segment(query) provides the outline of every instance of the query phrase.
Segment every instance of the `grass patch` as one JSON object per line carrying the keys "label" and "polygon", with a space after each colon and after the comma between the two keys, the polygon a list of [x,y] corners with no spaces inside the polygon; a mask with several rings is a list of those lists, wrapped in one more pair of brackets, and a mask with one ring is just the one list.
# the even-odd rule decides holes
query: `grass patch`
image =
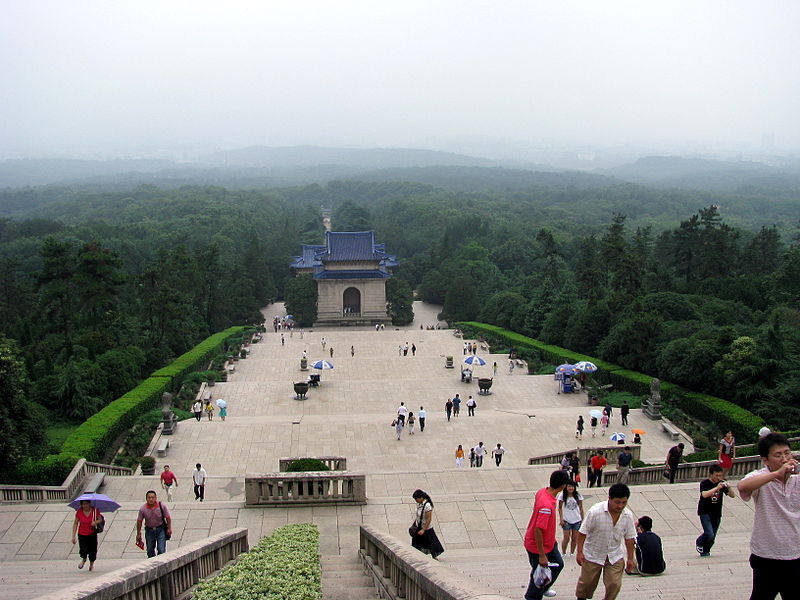
{"label": "grass patch", "polygon": [[48,427],[46,434],[48,441],[51,454],[58,454],[67,438],[80,426],[80,423],[76,424],[61,422],[55,422]]}
{"label": "grass patch", "polygon": [[617,408],[621,408],[624,402],[627,401],[631,409],[637,409],[641,408],[642,398],[629,392],[621,391],[608,393],[605,397],[602,398],[601,402],[605,401],[611,404],[612,407]]}

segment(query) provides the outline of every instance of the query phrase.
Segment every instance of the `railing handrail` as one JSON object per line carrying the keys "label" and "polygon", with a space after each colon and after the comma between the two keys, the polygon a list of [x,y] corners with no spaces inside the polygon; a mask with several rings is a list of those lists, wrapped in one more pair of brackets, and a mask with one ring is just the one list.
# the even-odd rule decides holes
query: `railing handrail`
{"label": "railing handrail", "polygon": [[333,471],[343,471],[347,470],[347,461],[346,457],[340,456],[311,456],[309,457],[283,457],[279,458],[279,470],[283,472],[295,461],[307,458],[318,460],[324,463]]}
{"label": "railing handrail", "polygon": [[108,573],[59,591],[41,596],[35,600],[93,600],[155,598],[176,598],[194,585],[202,578],[207,578],[241,553],[248,551],[247,528],[235,528],[181,547],[169,552]]}
{"label": "railing handrail", "polygon": [[115,465],[109,465],[100,463],[88,462],[82,457],[76,463],[64,481],[61,486],[28,485],[4,484],[0,485],[0,503],[59,502],[69,501],[76,496],[86,474],[103,473],[113,476],[128,476],[133,474],[132,469]]}
{"label": "railing handrail", "polygon": [[341,471],[315,471],[311,472],[286,472],[245,475],[245,505],[249,507],[269,505],[313,505],[338,503],[359,504],[366,504],[366,476],[364,472]]}
{"label": "railing handrail", "polygon": [[380,597],[393,599],[402,598],[411,598],[419,600],[510,600],[505,596],[492,593],[484,587],[430,558],[390,535],[384,533],[369,525],[361,525],[359,557],[362,563],[371,575]]}

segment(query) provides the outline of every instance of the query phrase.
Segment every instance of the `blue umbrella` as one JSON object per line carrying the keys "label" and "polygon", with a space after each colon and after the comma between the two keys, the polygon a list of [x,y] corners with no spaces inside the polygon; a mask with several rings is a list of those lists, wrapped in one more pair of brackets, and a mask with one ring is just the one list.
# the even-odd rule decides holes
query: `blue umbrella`
{"label": "blue umbrella", "polygon": [[576,370],[574,366],[570,364],[563,364],[556,367],[555,372],[564,374],[569,375],[574,375]]}
{"label": "blue umbrella", "polygon": [[475,365],[482,366],[486,364],[486,361],[482,358],[478,356],[473,355],[465,358],[463,362],[470,365]]}
{"label": "blue umbrella", "polygon": [[335,367],[329,362],[324,360],[320,360],[313,363],[312,366],[315,369],[324,370],[328,369],[332,369]]}
{"label": "blue umbrella", "polygon": [[68,506],[76,510],[80,508],[81,501],[88,500],[91,502],[91,506],[96,508],[103,512],[113,512],[120,508],[120,504],[107,496],[102,494],[92,493],[84,493],[68,504]]}
{"label": "blue umbrella", "polygon": [[609,439],[612,441],[616,441],[625,440],[626,436],[624,433],[618,432],[616,432],[611,435]]}
{"label": "blue umbrella", "polygon": [[286,314],[285,319],[292,320],[294,318],[293,315],[287,315]]}
{"label": "blue umbrella", "polygon": [[598,370],[597,366],[590,362],[586,361],[581,361],[572,366],[575,370],[586,373],[593,373]]}

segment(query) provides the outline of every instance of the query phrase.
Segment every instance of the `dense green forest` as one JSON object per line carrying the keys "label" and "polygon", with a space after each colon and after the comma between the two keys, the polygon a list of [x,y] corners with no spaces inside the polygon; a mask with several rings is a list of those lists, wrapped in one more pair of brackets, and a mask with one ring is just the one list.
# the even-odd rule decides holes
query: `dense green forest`
{"label": "dense green forest", "polygon": [[539,184],[502,186],[494,169],[475,169],[469,177],[485,180],[475,191],[463,190],[464,166],[439,170],[436,182],[344,181],[268,190],[234,190],[204,185],[166,190],[147,184],[126,192],[57,186],[0,190],[0,335],[0,361],[6,385],[2,386],[3,453],[9,461],[48,451],[40,432],[42,422],[79,422],[127,390],[144,375],[227,325],[257,321],[260,307],[284,294],[290,257],[305,243],[320,243],[323,237],[320,206],[332,207],[334,230],[375,230],[377,239],[400,260],[395,287],[417,290],[418,298],[442,305],[446,320],[481,320],[734,401],[781,428],[800,427],[800,405],[794,392],[800,384],[800,312],[800,246],[794,234],[800,213],[799,199],[766,189],[735,193],[658,190],[631,184],[592,184],[590,177],[551,177]]}

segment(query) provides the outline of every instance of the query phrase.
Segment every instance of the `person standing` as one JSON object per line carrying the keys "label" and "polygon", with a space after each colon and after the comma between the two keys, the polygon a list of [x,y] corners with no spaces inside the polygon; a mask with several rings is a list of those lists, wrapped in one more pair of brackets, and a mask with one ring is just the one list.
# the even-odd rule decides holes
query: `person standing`
{"label": "person standing", "polygon": [[72,544],[79,543],[79,553],[81,561],[78,565],[78,569],[83,569],[88,557],[89,563],[89,571],[93,571],[95,562],[97,557],[98,537],[98,533],[96,527],[102,522],[103,518],[99,510],[91,505],[91,501],[87,500],[80,500],[80,507],[76,510],[72,530]]}
{"label": "person standing", "polygon": [[483,459],[486,454],[486,449],[481,441],[478,445],[474,447],[475,455],[475,466],[479,468],[482,467]]}
{"label": "person standing", "polygon": [[492,450],[492,454],[495,460],[497,468],[499,467],[502,461],[503,456],[505,452],[505,450],[500,443],[497,443],[496,447]]}
{"label": "person standing", "polygon": [[666,458],[665,465],[669,471],[669,482],[670,484],[674,483],[678,467],[681,461],[683,451],[685,447],[683,443],[680,443],[670,449]]}
{"label": "person standing", "polygon": [[326,345],[326,340],[324,336],[321,339],[321,344],[323,352],[325,351]]}
{"label": "person standing", "polygon": [[461,400],[459,394],[456,394],[454,398],[452,399],[453,407],[453,415],[454,417],[458,417],[460,413],[460,408]]}
{"label": "person standing", "polygon": [[397,410],[397,419],[405,425],[405,420],[408,413],[408,409],[407,408],[402,400]]}
{"label": "person standing", "polygon": [[628,482],[632,462],[633,458],[630,446],[625,446],[623,450],[619,453],[617,463],[617,470],[618,474],[617,479],[617,483],[622,483],[627,484]]}
{"label": "person standing", "polygon": [[[548,486],[539,490],[535,495],[533,511],[528,524],[524,538],[524,546],[527,553],[531,569],[528,586],[524,598],[528,600],[540,600],[544,597],[551,597],[556,595],[551,589],[563,568],[564,563],[556,541],[556,513],[557,497],[567,486],[569,479],[567,473],[562,470],[551,472]],[[550,569],[551,579],[541,587],[537,586],[534,577],[536,570],[539,566]]]}
{"label": "person standing", "polygon": [[630,407],[627,401],[624,402],[620,410],[621,416],[621,423],[624,427],[628,425],[628,416],[630,411]]}
{"label": "person standing", "polygon": [[577,421],[576,426],[576,439],[582,439],[582,437],[584,429],[584,420],[582,416],[583,415],[580,415]]}
{"label": "person standing", "polygon": [[735,440],[732,431],[728,431],[720,441],[719,456],[718,460],[723,469],[722,478],[726,479],[729,471],[732,467],[733,461],[735,457]]}
{"label": "person standing", "polygon": [[281,346],[285,346],[285,338],[284,333],[281,333],[280,342],[281,340]]}
{"label": "person standing", "polygon": [[581,482],[579,452],[574,452],[570,460],[570,477],[578,486]]}
{"label": "person standing", "polygon": [[463,448],[461,444],[459,444],[455,452],[455,459],[456,467],[460,468],[462,466],[464,458],[464,452]]}
{"label": "person standing", "polygon": [[[575,481],[570,480],[563,491],[558,494],[557,499],[558,503],[559,519],[563,532],[563,536],[561,548],[561,553],[564,555],[574,554],[577,546],[578,531],[584,518],[583,497],[577,490],[577,485]],[[566,552],[569,544],[570,552]]]}
{"label": "person standing", "polygon": [[409,349],[409,344],[407,341],[403,346],[403,357],[407,357],[407,356]]}
{"label": "person standing", "polygon": [[178,481],[176,476],[170,469],[169,465],[164,465],[164,467],[160,477],[162,488],[166,490],[168,501],[172,502],[173,498],[173,485],[176,489],[178,486]]}
{"label": "person standing", "polygon": [[613,409],[610,403],[611,402],[606,402],[606,404],[603,410],[603,413],[607,415],[610,421],[612,414]]}
{"label": "person standing", "polygon": [[205,469],[203,469],[201,463],[197,463],[196,468],[192,475],[193,479],[195,499],[203,503],[204,497],[204,490],[207,477],[207,473]]}
{"label": "person standing", "polygon": [[663,555],[663,549],[661,539],[658,535],[652,532],[652,519],[648,516],[641,516],[636,523],[637,536],[635,545],[636,563],[638,574],[644,576],[657,575],[665,572],[666,566]]}
{"label": "person standing", "polygon": [[605,600],[615,600],[621,589],[623,571],[633,571],[635,554],[634,541],[637,535],[632,512],[626,507],[630,494],[628,486],[624,484],[615,484],[610,487],[607,501],[597,503],[588,510],[578,533],[578,544],[576,560],[581,569],[575,593],[578,600],[592,598],[602,573],[605,587]]}
{"label": "person standing", "polygon": [[414,430],[415,420],[413,412],[409,412],[408,414],[407,423],[406,423],[409,429],[409,435],[414,435]]}
{"label": "person standing", "polygon": [[168,509],[157,498],[155,490],[146,491],[146,503],[140,507],[137,519],[137,525],[136,540],[138,544],[142,542],[141,528],[144,522],[147,554],[148,558],[165,553],[167,538],[172,536],[171,517]]}
{"label": "person standing", "polygon": [[411,347],[412,357],[415,356],[416,352],[416,348],[417,349],[414,343],[412,343]]}
{"label": "person standing", "polygon": [[427,414],[423,406],[420,406],[419,410],[417,414],[418,419],[419,423],[420,432],[424,432]]}
{"label": "person standing", "polygon": [[602,450],[598,450],[596,454],[590,459],[590,465],[592,472],[590,479],[589,487],[602,487],[602,482],[603,470],[607,464],[607,461],[604,456]]}
{"label": "person standing", "polygon": [[476,402],[471,395],[470,395],[466,403],[466,405],[468,409],[468,416],[474,416],[476,404]]}
{"label": "person standing", "polygon": [[433,503],[429,495],[420,489],[413,491],[412,497],[417,504],[416,518],[413,527],[416,527],[417,531],[412,537],[412,546],[425,554],[429,554],[435,559],[445,551],[435,532],[432,525],[433,507]]}
{"label": "person standing", "polygon": [[698,503],[697,513],[700,518],[701,526],[704,532],[696,539],[696,551],[703,557],[709,556],[715,540],[721,521],[723,500],[725,495],[735,497],[733,490],[729,487],[723,477],[723,467],[715,463],[709,469],[709,477],[700,483],[700,497]]}
{"label": "person standing", "polygon": [[355,346],[351,345],[351,357],[354,357],[355,352],[354,347]]}
{"label": "person standing", "polygon": [[493,364],[493,376],[495,377],[497,376],[498,368],[498,367],[496,360]]}
{"label": "person standing", "polygon": [[514,363],[513,359],[509,359],[508,364],[508,371],[509,375],[513,374],[514,368]]}
{"label": "person standing", "polygon": [[750,545],[751,554],[749,560],[753,575],[751,600],[774,599],[779,593],[783,600],[797,597],[797,575],[800,571],[800,477],[798,473],[800,466],[792,454],[787,438],[783,434],[769,433],[759,440],[758,449],[764,467],[747,474],[737,485],[742,500],[754,502],[754,519]]}
{"label": "person standing", "polygon": [[334,353],[334,348],[332,345],[329,349],[330,358],[333,359]]}
{"label": "person standing", "polygon": [[449,397],[445,404],[445,408],[446,416],[448,423],[451,419],[451,417],[454,406],[452,401]]}
{"label": "person standing", "polygon": [[400,419],[398,414],[398,416],[393,423],[395,427],[396,439],[399,441],[401,437],[405,423],[404,424],[404,420]]}
{"label": "person standing", "polygon": [[192,407],[192,411],[194,414],[197,421],[200,422],[203,410],[203,405],[199,399],[195,401]]}

